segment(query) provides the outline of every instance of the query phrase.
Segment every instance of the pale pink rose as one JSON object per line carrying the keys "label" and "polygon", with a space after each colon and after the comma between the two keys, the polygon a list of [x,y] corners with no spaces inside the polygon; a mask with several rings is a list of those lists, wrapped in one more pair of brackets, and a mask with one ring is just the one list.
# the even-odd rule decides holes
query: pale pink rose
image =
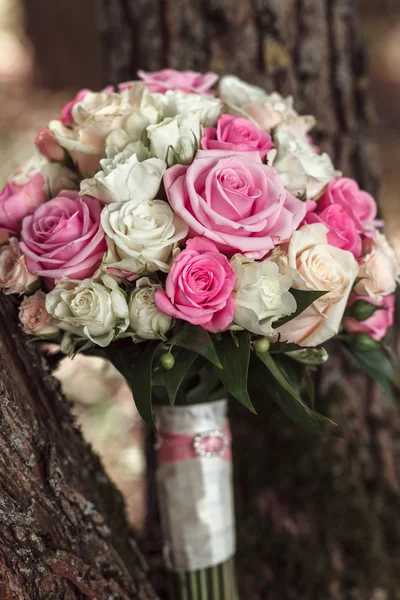
{"label": "pale pink rose", "polygon": [[31,296],[28,296],[24,298],[19,307],[19,319],[25,333],[29,335],[36,335],[48,337],[51,337],[57,334],[59,330],[53,323],[54,322],[52,316],[47,312],[45,304],[46,294],[40,290]]}
{"label": "pale pink rose", "polygon": [[10,242],[0,247],[0,287],[5,294],[22,293],[26,291],[38,280],[37,276],[30,273],[26,265],[25,258],[20,251],[18,246],[18,242],[16,238],[11,238]]}
{"label": "pale pink rose", "polygon": [[107,249],[104,233],[100,225],[100,215],[102,207],[98,201],[88,196],[79,196],[77,192],[71,191],[62,191],[58,197],[39,207],[32,216],[27,217],[23,220],[20,248],[25,257],[30,271],[51,280],[56,279],[69,279],[80,280],[91,276],[100,264],[104,253]]}
{"label": "pale pink rose", "polygon": [[352,253],[333,246],[327,243],[328,228],[320,222],[304,226],[293,234],[288,244],[282,248],[283,252],[277,253],[276,261],[280,267],[285,272],[289,271],[293,278],[292,288],[313,291],[325,291],[328,292],[296,317],[278,329],[282,341],[292,342],[304,346],[316,346],[328,340],[338,333],[354,281],[358,273],[358,265]]}
{"label": "pale pink rose", "polygon": [[200,238],[195,238],[188,241],[186,249],[181,252],[173,262],[167,278],[165,291],[160,290],[155,293],[155,302],[160,311],[174,318],[181,319],[202,327],[211,332],[217,332],[226,330],[232,322],[235,304],[232,294],[236,280],[236,276],[225,256],[220,253],[214,243],[209,240]]}
{"label": "pale pink rose", "polygon": [[64,160],[64,151],[59,144],[55,135],[49,128],[45,127],[40,129],[35,139],[35,145],[48,159],[52,161],[56,161],[60,162]]}
{"label": "pale pink rose", "polygon": [[318,210],[321,211],[331,205],[338,204],[346,210],[355,223],[356,231],[361,234],[370,235],[373,233],[373,225],[377,212],[377,206],[373,197],[368,193],[360,189],[356,181],[349,178],[338,178],[330,181],[324,194],[318,202]]}
{"label": "pale pink rose", "polygon": [[82,89],[77,93],[75,97],[66,103],[61,107],[61,116],[59,120],[66,126],[70,126],[74,125],[74,119],[72,114],[72,110],[76,103],[82,101],[88,92],[92,91],[88,89]]}
{"label": "pale pink rose", "polygon": [[251,151],[257,150],[260,154],[260,158],[263,160],[267,154],[274,146],[271,136],[257,127],[249,119],[235,117],[224,113],[218,120],[217,124],[217,128],[209,127],[204,128],[201,143],[201,147],[206,150]]}
{"label": "pale pink rose", "polygon": [[361,256],[362,246],[361,236],[357,231],[354,221],[349,214],[348,211],[338,204],[332,204],[320,211],[318,205],[316,211],[307,213],[304,223],[308,224],[317,223],[323,223],[329,228],[328,237],[328,243],[339,248],[350,251],[356,257]]}
{"label": "pale pink rose", "polygon": [[371,336],[374,340],[378,341],[382,340],[388,330],[392,325],[394,320],[395,298],[394,294],[382,297],[381,301],[379,302],[373,300],[369,297],[363,297],[352,294],[349,300],[348,305],[349,307],[358,300],[363,300],[381,308],[375,311],[371,317],[363,321],[359,321],[352,317],[345,318],[343,324],[346,331],[353,333],[364,332]]}
{"label": "pale pink rose", "polygon": [[375,237],[367,242],[364,246],[369,248],[369,252],[364,256],[360,265],[359,279],[355,287],[355,292],[360,295],[364,296],[368,296],[376,301],[380,301],[382,297],[393,293],[400,278],[400,267],[393,250],[385,236],[377,231]]}
{"label": "pale pink rose", "polygon": [[164,184],[169,201],[173,209],[190,227],[190,237],[200,235],[211,239],[221,251],[230,255],[239,252],[249,257],[257,259],[262,258],[276,245],[288,240],[304,218],[306,210],[305,203],[288,193],[275,169],[262,163],[259,152],[231,152],[219,150],[199,150],[190,166],[177,165],[164,172]]}
{"label": "pale pink rose", "polygon": [[37,207],[44,203],[47,199],[47,195],[45,189],[45,178],[41,173],[37,173],[23,185],[18,185],[10,180],[0,193],[0,230],[6,231],[13,234],[19,234],[23,218],[33,213]]}
{"label": "pale pink rose", "polygon": [[138,72],[139,77],[149,89],[151,93],[164,93],[168,90],[179,90],[188,93],[195,93],[203,95],[208,95],[212,94],[211,88],[218,80],[219,76],[211,72],[204,74],[198,72],[188,71],[179,71],[172,69],[162,69],[164,70],[153,72],[148,72],[140,70]]}

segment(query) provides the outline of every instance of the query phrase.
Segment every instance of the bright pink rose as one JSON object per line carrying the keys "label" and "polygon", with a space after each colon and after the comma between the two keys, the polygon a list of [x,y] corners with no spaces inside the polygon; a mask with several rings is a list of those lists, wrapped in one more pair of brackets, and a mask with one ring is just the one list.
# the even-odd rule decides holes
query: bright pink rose
{"label": "bright pink rose", "polygon": [[168,90],[179,90],[188,93],[195,93],[203,95],[208,95],[212,94],[211,88],[217,81],[219,77],[217,74],[211,72],[204,74],[191,71],[179,71],[172,69],[164,69],[160,71],[152,72],[138,71],[138,76],[144,83],[152,93],[164,93]]}
{"label": "bright pink rose", "polygon": [[305,216],[306,204],[288,193],[275,169],[262,163],[259,152],[231,152],[219,150],[199,150],[191,166],[177,165],[164,172],[164,182],[167,195],[172,208],[190,226],[190,237],[201,235],[214,241],[220,250],[230,255],[239,252],[256,259],[262,258],[276,245],[288,240]]}
{"label": "bright pink rose", "polygon": [[0,193],[0,230],[9,232],[13,234],[19,234],[21,227],[22,220],[28,215],[32,214],[37,208],[47,200],[47,196],[45,190],[45,178],[41,173],[37,173],[24,185],[18,185],[9,181]]}
{"label": "bright pink rose", "polygon": [[42,127],[39,131],[35,139],[35,144],[38,149],[42,152],[42,154],[52,161],[56,161],[60,162],[64,160],[65,153],[63,149],[60,145],[54,133],[47,127]]}
{"label": "bright pink rose", "polygon": [[374,301],[369,297],[362,297],[352,293],[348,303],[348,307],[358,300],[363,300],[373,305],[383,307],[378,310],[376,310],[370,318],[364,321],[359,321],[352,317],[345,318],[343,324],[346,331],[353,333],[363,332],[369,334],[374,340],[379,341],[384,337],[389,327],[392,326],[394,319],[395,294],[383,296],[380,302]]}
{"label": "bright pink rose", "polygon": [[328,243],[336,247],[352,252],[355,257],[361,256],[362,244],[361,237],[356,228],[354,221],[346,210],[340,204],[332,204],[320,212],[318,210],[315,212],[308,212],[304,221],[305,224],[322,223],[326,225],[329,229],[327,237]]}
{"label": "bright pink rose", "polygon": [[262,161],[270,149],[274,147],[271,136],[257,127],[253,122],[245,118],[234,117],[224,113],[219,119],[217,124],[217,128],[209,127],[204,128],[204,134],[201,140],[201,146],[203,149],[216,150],[251,151],[258,150]]}
{"label": "bright pink rose", "polygon": [[92,90],[86,89],[82,89],[77,93],[75,97],[66,103],[61,107],[61,114],[60,121],[66,126],[72,126],[74,123],[73,115],[72,114],[72,110],[75,104],[83,100],[87,93]]}
{"label": "bright pink rose", "polygon": [[334,204],[338,204],[346,210],[355,223],[356,231],[362,234],[373,234],[372,228],[377,212],[377,206],[373,197],[368,193],[360,189],[356,181],[349,178],[338,178],[330,181],[324,194],[318,202],[318,212],[320,212],[329,206]]}
{"label": "bright pink rose", "polygon": [[211,332],[217,332],[226,330],[232,322],[235,304],[232,294],[236,281],[236,277],[227,258],[220,253],[214,243],[206,239],[195,238],[188,241],[186,249],[179,254],[171,266],[166,282],[166,289],[157,291],[155,295],[155,303],[162,312],[172,317],[184,320],[196,325],[200,325],[205,329]]}
{"label": "bright pink rose", "polygon": [[64,190],[54,199],[39,207],[32,216],[27,217],[23,220],[20,248],[26,259],[28,268],[30,272],[49,279],[62,279],[66,278],[80,280],[91,276],[100,264],[104,253],[107,248],[103,231],[100,226],[100,215],[102,207],[98,201],[88,196],[79,196],[77,192]]}

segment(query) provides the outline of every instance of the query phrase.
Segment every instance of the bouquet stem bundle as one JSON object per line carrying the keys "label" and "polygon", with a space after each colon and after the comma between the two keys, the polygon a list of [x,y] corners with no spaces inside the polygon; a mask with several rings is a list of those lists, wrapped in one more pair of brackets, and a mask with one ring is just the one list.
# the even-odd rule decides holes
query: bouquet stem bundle
{"label": "bouquet stem bundle", "polygon": [[171,600],[239,600],[235,572],[235,562],[233,557],[223,563],[199,570],[179,573],[171,573],[170,578],[170,596]]}

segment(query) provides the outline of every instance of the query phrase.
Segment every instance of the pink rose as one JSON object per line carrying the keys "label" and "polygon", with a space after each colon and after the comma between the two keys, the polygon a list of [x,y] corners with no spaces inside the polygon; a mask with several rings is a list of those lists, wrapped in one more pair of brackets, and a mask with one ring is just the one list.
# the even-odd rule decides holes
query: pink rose
{"label": "pink rose", "polygon": [[74,121],[72,113],[72,110],[75,104],[83,100],[87,93],[92,90],[86,89],[81,89],[76,95],[73,99],[62,105],[61,110],[61,116],[59,120],[66,126],[70,126],[74,125]]}
{"label": "pink rose", "polygon": [[32,335],[42,336],[51,338],[56,336],[60,330],[54,325],[54,321],[51,315],[47,312],[45,304],[46,300],[46,294],[40,290],[31,296],[25,297],[21,303],[19,309],[19,319],[25,333]]}
{"label": "pink rose", "polygon": [[394,319],[395,295],[393,294],[382,297],[381,301],[375,301],[368,297],[363,297],[352,294],[349,300],[348,307],[358,300],[362,300],[374,305],[383,307],[375,311],[371,317],[364,321],[359,321],[352,317],[345,318],[343,324],[346,331],[353,333],[363,332],[369,334],[374,340],[378,341],[382,340],[386,333],[388,328],[392,326]]}
{"label": "pink rose", "polygon": [[144,83],[152,93],[164,93],[168,90],[179,90],[188,93],[195,93],[203,95],[208,95],[212,94],[210,88],[216,83],[219,78],[217,74],[211,72],[204,74],[191,71],[179,71],[172,69],[164,69],[160,71],[152,72],[138,71],[138,76]]}
{"label": "pink rose", "polygon": [[345,209],[354,222],[356,231],[361,234],[369,234],[373,233],[373,223],[377,213],[377,206],[373,197],[368,193],[360,189],[356,181],[349,178],[339,178],[331,180],[328,185],[324,194],[318,202],[318,213],[330,206],[334,204],[338,204]]}
{"label": "pink rose", "polygon": [[166,281],[166,289],[157,291],[155,295],[155,302],[160,311],[172,317],[184,320],[196,325],[200,325],[205,329],[211,332],[217,332],[226,330],[232,322],[235,304],[232,294],[236,280],[236,276],[231,267],[227,258],[218,252],[216,245],[207,239],[195,238],[187,242],[187,248],[178,255],[172,265]]}
{"label": "pink rose", "polygon": [[356,229],[354,221],[346,210],[339,204],[331,204],[321,211],[317,210],[314,212],[308,212],[304,221],[306,224],[319,223],[325,224],[330,229],[327,235],[328,243],[336,247],[352,252],[355,257],[361,256],[362,246],[361,236]]}
{"label": "pink rose", "polygon": [[41,173],[37,173],[23,185],[19,185],[11,181],[9,181],[0,193],[0,230],[7,231],[13,234],[19,234],[21,227],[22,220],[28,215],[32,214],[38,206],[42,204],[47,200],[47,196],[45,192],[45,178]]}
{"label": "pink rose", "polygon": [[200,235],[211,239],[221,251],[231,254],[240,252],[251,258],[259,259],[266,255],[275,245],[288,240],[304,218],[306,210],[306,204],[288,193],[275,169],[262,163],[259,152],[231,152],[219,150],[199,150],[191,166],[177,165],[164,172],[164,184],[169,201],[174,211],[190,226],[190,236]]}
{"label": "pink rose", "polygon": [[25,218],[22,227],[20,248],[26,258],[28,267],[31,272],[50,279],[71,279],[80,280],[91,276],[98,267],[107,248],[103,231],[100,226],[100,215],[102,207],[98,201],[88,196],[79,196],[77,192],[71,191],[62,191],[59,196],[38,208],[33,215]]}
{"label": "pink rose", "polygon": [[37,276],[30,273],[26,265],[25,258],[20,251],[18,246],[18,242],[16,238],[11,238],[10,242],[0,247],[0,287],[5,294],[22,293],[28,290],[38,280]]}
{"label": "pink rose", "polygon": [[252,151],[257,150],[260,154],[260,158],[263,160],[267,154],[274,146],[271,136],[257,127],[249,119],[235,117],[224,113],[219,119],[217,124],[217,128],[209,127],[204,128],[204,134],[201,140],[201,147],[206,150],[215,150]]}
{"label": "pink rose", "polygon": [[64,151],[58,142],[56,136],[49,128],[45,127],[40,129],[35,139],[35,144],[40,151],[51,161],[56,161],[60,162],[64,160]]}

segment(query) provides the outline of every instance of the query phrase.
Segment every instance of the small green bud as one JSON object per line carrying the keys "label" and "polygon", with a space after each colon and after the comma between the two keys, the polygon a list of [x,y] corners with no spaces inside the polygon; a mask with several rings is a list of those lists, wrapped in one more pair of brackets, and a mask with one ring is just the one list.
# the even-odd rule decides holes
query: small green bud
{"label": "small green bud", "polygon": [[175,360],[173,354],[169,352],[161,355],[160,360],[160,362],[164,369],[169,370],[173,368],[175,363]]}
{"label": "small green bud", "polygon": [[350,315],[359,321],[364,321],[370,318],[379,307],[376,306],[366,301],[362,300],[358,300],[350,307]]}
{"label": "small green bud", "polygon": [[270,346],[270,342],[268,338],[259,338],[261,339],[257,339],[254,343],[254,348],[256,352],[261,354],[266,352],[269,350]]}
{"label": "small green bud", "polygon": [[364,351],[373,350],[380,347],[379,343],[371,338],[367,333],[358,333],[351,337],[350,342],[353,347],[360,351]]}

